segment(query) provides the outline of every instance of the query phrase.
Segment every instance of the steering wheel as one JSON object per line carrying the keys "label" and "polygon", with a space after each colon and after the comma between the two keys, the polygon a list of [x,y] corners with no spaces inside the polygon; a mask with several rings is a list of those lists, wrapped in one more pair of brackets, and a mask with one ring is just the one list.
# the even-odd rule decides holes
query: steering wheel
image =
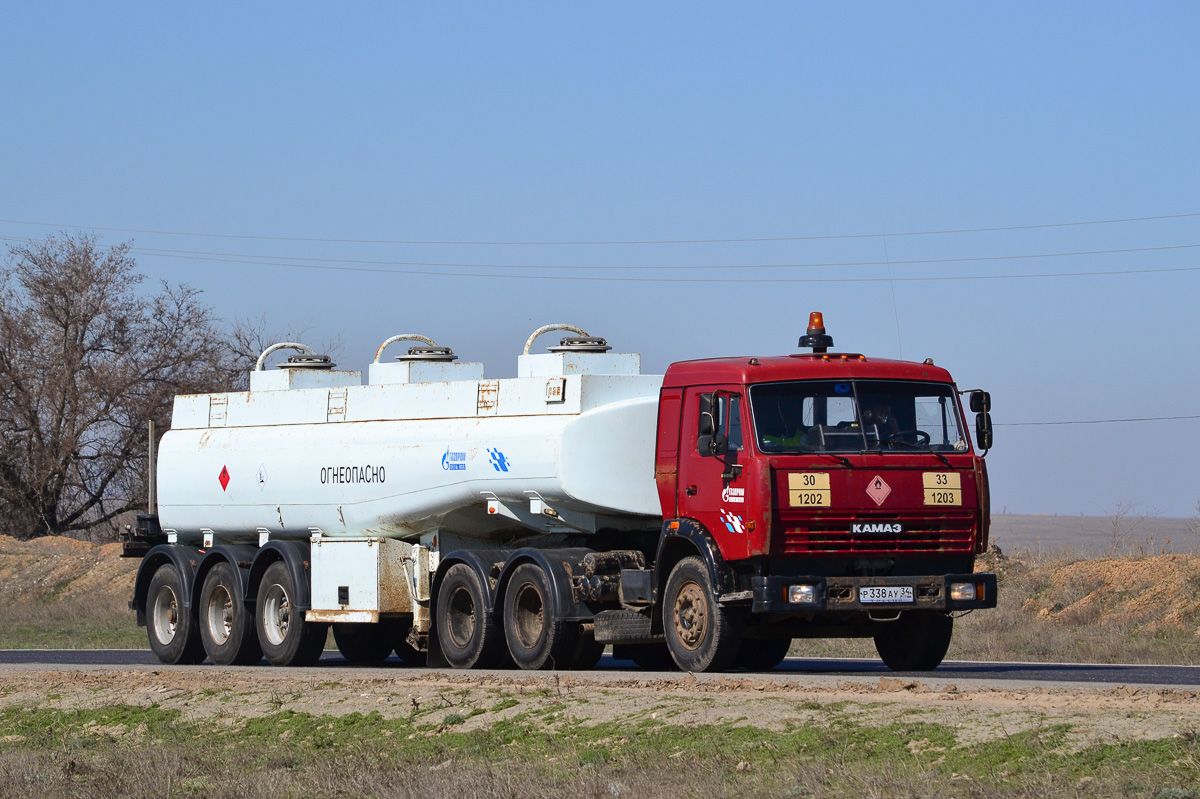
{"label": "steering wheel", "polygon": [[916,429],[900,431],[892,435],[890,438],[908,442],[911,437],[913,445],[922,446],[928,446],[931,441],[931,437],[929,433],[923,430]]}

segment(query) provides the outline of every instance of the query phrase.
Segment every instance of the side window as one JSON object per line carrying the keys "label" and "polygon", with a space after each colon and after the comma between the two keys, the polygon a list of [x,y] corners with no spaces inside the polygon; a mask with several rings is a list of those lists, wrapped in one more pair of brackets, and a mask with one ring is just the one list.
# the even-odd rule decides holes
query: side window
{"label": "side window", "polygon": [[739,396],[726,393],[715,392],[699,395],[699,405],[697,439],[698,448],[701,454],[707,454],[707,442],[714,433],[722,433],[728,438],[728,451],[741,451],[743,447],[743,432]]}
{"label": "side window", "polygon": [[720,395],[720,403],[721,409],[720,418],[723,430],[728,437],[729,451],[743,451],[743,441],[742,424],[740,410],[740,397],[733,395]]}

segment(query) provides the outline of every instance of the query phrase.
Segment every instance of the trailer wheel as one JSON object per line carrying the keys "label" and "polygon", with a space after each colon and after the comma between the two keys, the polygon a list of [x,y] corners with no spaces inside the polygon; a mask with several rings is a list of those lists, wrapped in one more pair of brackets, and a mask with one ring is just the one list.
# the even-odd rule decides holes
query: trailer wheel
{"label": "trailer wheel", "polygon": [[749,671],[770,671],[777,667],[786,656],[791,644],[791,638],[780,639],[752,639],[744,640],[732,667],[745,669]]}
{"label": "trailer wheel", "polygon": [[573,661],[576,628],[563,621],[556,613],[557,608],[547,576],[539,565],[526,563],[517,567],[513,572],[505,592],[503,617],[505,635],[509,651],[517,665],[524,669],[569,668]]}
{"label": "trailer wheel", "polygon": [[494,667],[504,655],[502,634],[493,617],[486,613],[486,601],[483,587],[477,575],[469,566],[460,563],[449,567],[439,587],[436,615],[438,641],[447,662],[452,667],[461,669]]}
{"label": "trailer wheel", "polygon": [[256,608],[256,621],[257,635],[264,654],[270,663],[277,666],[299,666],[312,665],[319,659],[327,638],[329,625],[305,622],[303,611],[294,608],[296,589],[290,572],[282,561],[276,561],[266,569],[259,587]]}
{"label": "trailer wheel", "polygon": [[412,621],[392,621],[388,626],[388,632],[391,644],[397,656],[406,666],[425,666],[427,662],[427,654],[413,647],[407,640],[412,627]]}
{"label": "trailer wheel", "polygon": [[150,646],[157,658],[165,664],[179,665],[196,664],[203,661],[206,655],[195,618],[183,604],[182,580],[175,566],[166,562],[156,570],[149,585],[147,596],[147,628]]}
{"label": "trailer wheel", "polygon": [[722,671],[729,668],[737,654],[742,630],[735,611],[720,606],[716,601],[707,569],[699,556],[690,556],[680,561],[672,571],[667,583],[663,607],[665,640],[674,660],[681,670],[693,672]]}
{"label": "trailer wheel", "polygon": [[254,628],[253,619],[241,597],[237,596],[238,591],[232,568],[228,563],[219,563],[208,572],[201,591],[199,609],[199,628],[204,650],[215,665],[246,665],[256,663],[262,658],[262,652]]}
{"label": "trailer wheel", "polygon": [[927,671],[935,669],[944,658],[952,638],[953,620],[950,616],[934,611],[905,612],[898,620],[884,624],[874,636],[877,651],[884,663],[893,671]]}
{"label": "trailer wheel", "polygon": [[392,640],[386,629],[381,624],[357,623],[341,623],[333,625],[332,630],[335,643],[341,655],[352,664],[375,665],[385,660],[393,650]]}

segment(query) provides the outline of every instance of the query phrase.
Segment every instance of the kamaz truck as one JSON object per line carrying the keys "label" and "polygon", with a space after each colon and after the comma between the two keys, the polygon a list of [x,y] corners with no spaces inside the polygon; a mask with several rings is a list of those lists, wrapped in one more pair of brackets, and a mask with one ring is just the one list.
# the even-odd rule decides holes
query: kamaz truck
{"label": "kamaz truck", "polygon": [[[707,671],[774,668],[797,637],[871,637],[884,664],[895,670],[933,670],[947,653],[956,614],[996,606],[997,577],[973,569],[988,543],[989,495],[984,455],[993,442],[988,393],[968,391],[972,425],[950,374],[940,366],[836,352],[817,312],[794,353],[673,362],[663,375],[643,375],[638,354],[612,352],[606,342],[570,325],[546,325],[527,340],[514,378],[494,379],[423,335],[397,335],[382,343],[366,374],[339,369],[306,346],[289,342],[269,347],[252,370],[248,391],[177,396],[170,428],[152,450],[152,506],[124,536],[124,555],[142,558],[131,605],[163,663],[308,665],[321,656],[329,631],[345,659],[369,665],[396,653],[404,662],[465,668],[581,669],[596,666],[605,648],[644,667]],[[544,352],[530,351],[542,333],[571,332]],[[382,354],[398,340],[416,343],[389,363]],[[280,349],[297,353],[268,369],[268,359]]]}

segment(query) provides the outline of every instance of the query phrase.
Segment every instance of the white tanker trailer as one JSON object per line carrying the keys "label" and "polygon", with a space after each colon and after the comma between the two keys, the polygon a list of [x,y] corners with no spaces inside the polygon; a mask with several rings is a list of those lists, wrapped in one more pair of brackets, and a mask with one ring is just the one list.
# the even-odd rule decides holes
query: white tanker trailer
{"label": "white tanker trailer", "polygon": [[[995,577],[971,575],[973,558],[986,542],[986,476],[981,459],[971,453],[949,375],[928,365],[840,360],[725,359],[673,365],[665,377],[640,374],[640,356],[612,352],[605,342],[569,325],[547,325],[528,338],[514,379],[487,379],[482,364],[464,363],[423,335],[393,336],[379,347],[364,385],[360,371],[342,371],[300,343],[275,344],[259,357],[246,392],[177,396],[170,429],[158,444],[150,510],[125,537],[125,555],[143,558],[132,603],[159,659],[168,662],[310,664],[319,656],[331,626],[341,654],[355,662],[380,662],[394,651],[404,660],[473,668],[513,661],[524,668],[592,667],[607,643],[638,663],[695,670],[775,666],[797,634],[874,635],[889,666],[935,667],[949,642],[949,610],[995,606]],[[794,475],[823,475],[825,504],[800,514],[815,522],[830,511],[830,470],[840,481],[865,479],[852,459],[881,448],[879,436],[857,448],[817,446],[772,455],[770,439],[746,434],[773,423],[755,400],[754,385],[791,386],[816,378],[879,380],[879,364],[899,376],[896,414],[921,433],[891,457],[899,505],[882,517],[862,509],[865,521],[921,516],[924,526],[958,532],[915,549],[898,540],[878,549],[865,565],[846,562],[854,544],[787,558]],[[913,476],[928,466],[958,486],[955,506],[914,509]],[[932,397],[942,397],[943,417],[938,443],[913,414]],[[554,329],[576,333],[542,353],[529,352],[536,338]],[[391,363],[380,361],[386,347],[403,340],[421,342]],[[896,596],[882,616],[868,595],[879,586]],[[286,348],[300,353],[267,370],[268,356]],[[822,399],[816,416],[805,410],[818,431],[827,413]],[[847,489],[837,505],[863,506]],[[984,407],[978,432],[991,440]],[[806,339],[825,334],[818,319]]]}

